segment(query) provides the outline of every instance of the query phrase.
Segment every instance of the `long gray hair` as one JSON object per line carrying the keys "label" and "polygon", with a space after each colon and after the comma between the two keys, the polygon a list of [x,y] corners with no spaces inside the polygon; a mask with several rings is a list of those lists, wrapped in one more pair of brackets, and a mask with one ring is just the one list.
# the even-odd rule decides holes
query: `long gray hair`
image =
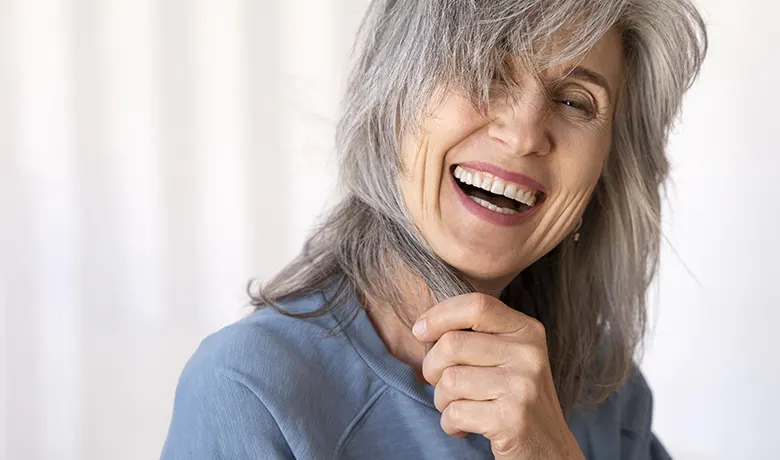
{"label": "long gray hair", "polygon": [[[585,211],[579,244],[567,239],[516,277],[500,296],[506,304],[540,320],[546,327],[551,367],[563,411],[603,400],[623,382],[646,328],[646,294],[659,260],[661,195],[669,167],[664,146],[684,95],[697,75],[707,48],[705,25],[693,5],[684,0],[374,0],[370,5],[358,37],[355,63],[348,84],[336,137],[344,197],[311,235],[301,253],[272,280],[249,291],[255,308],[272,307],[290,316],[313,317],[347,306],[349,297],[357,295],[364,305],[391,305],[405,322],[412,323],[407,313],[408,291],[398,287],[407,275],[424,280],[432,298],[438,301],[474,290],[457,271],[437,256],[416,230],[403,201],[398,178],[401,172],[400,143],[403,134],[419,128],[436,89],[443,84],[460,86],[470,97],[475,107],[484,112],[495,76],[507,73],[507,56],[518,58],[535,77],[546,68],[580,58],[613,26],[621,32],[626,66],[626,79],[615,115],[611,148],[600,181]],[[325,290],[332,294],[316,312],[298,315],[285,311],[282,302]]]}

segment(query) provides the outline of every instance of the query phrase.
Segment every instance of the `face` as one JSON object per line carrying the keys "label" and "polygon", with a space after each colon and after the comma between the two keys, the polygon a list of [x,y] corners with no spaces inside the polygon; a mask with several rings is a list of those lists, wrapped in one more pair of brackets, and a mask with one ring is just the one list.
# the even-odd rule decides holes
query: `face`
{"label": "face", "polygon": [[519,94],[492,100],[488,114],[479,114],[463,93],[451,90],[441,97],[417,134],[402,138],[402,161],[401,188],[406,205],[418,230],[439,256],[460,271],[479,291],[497,294],[519,273],[551,250],[574,231],[598,181],[611,143],[612,123],[618,91],[623,81],[621,40],[618,31],[609,31],[581,61],[546,72],[542,82],[520,74],[514,76],[520,83]]}

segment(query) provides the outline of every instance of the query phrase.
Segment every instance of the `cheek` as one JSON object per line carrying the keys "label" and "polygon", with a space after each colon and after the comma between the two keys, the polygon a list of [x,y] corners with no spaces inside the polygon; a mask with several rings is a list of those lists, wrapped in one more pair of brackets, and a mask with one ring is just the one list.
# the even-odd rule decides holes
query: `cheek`
{"label": "cheek", "polygon": [[444,153],[433,146],[429,137],[421,141],[414,139],[405,140],[402,149],[402,167],[399,182],[403,200],[415,226],[425,236],[429,233],[431,224],[438,222],[439,194],[444,178]]}
{"label": "cheek", "polygon": [[558,164],[556,178],[557,186],[563,195],[590,193],[595,187],[602,173],[611,141],[608,133],[584,133],[583,135],[571,137],[562,147],[557,160]]}
{"label": "cheek", "polygon": [[419,177],[419,164],[421,159],[424,163],[424,154],[414,147],[417,142],[404,140],[401,158],[401,169],[398,179],[403,201],[415,225],[419,228],[422,217],[422,191],[419,186],[422,182]]}
{"label": "cheek", "polygon": [[559,143],[557,153],[551,163],[556,191],[548,205],[548,210],[540,216],[539,224],[529,241],[539,256],[551,249],[574,230],[580,217],[587,206],[601,175],[611,141],[593,133],[583,133],[582,135],[570,137],[566,143]]}
{"label": "cheek", "polygon": [[441,218],[440,202],[442,189],[445,185],[443,181],[449,180],[446,164],[447,153],[455,147],[467,148],[470,135],[485,125],[487,121],[474,110],[467,99],[453,92],[443,102],[434,113],[430,114],[424,121],[418,137],[407,135],[402,141],[401,155],[402,171],[399,179],[404,200],[416,226],[427,238],[432,230],[427,228],[429,223],[440,224]]}
{"label": "cheek", "polygon": [[605,155],[598,153],[586,161],[575,161],[561,169],[561,189],[566,194],[578,194],[585,193],[589,194],[595,187],[602,173]]}

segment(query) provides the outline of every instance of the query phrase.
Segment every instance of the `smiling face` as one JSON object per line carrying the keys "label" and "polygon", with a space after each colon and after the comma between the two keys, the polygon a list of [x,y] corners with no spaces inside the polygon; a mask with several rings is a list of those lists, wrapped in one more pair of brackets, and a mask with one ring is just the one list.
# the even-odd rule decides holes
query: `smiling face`
{"label": "smiling face", "polygon": [[618,91],[623,81],[622,47],[618,31],[611,29],[581,61],[545,72],[543,82],[518,73],[519,93],[510,98],[491,99],[489,112],[485,115],[479,113],[464,94],[452,91],[444,94],[415,137],[409,134],[402,139],[402,172],[400,180],[404,200],[416,227],[438,256],[460,271],[480,291],[496,295],[520,272],[554,248],[575,229],[597,183],[611,143],[613,117]]}

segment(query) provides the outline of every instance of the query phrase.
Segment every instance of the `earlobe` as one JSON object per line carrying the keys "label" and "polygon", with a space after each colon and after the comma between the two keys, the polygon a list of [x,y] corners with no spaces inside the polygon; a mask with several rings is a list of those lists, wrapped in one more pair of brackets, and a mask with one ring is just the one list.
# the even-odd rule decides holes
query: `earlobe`
{"label": "earlobe", "polygon": [[577,224],[576,229],[575,227],[573,238],[575,243],[579,242],[580,236],[580,231],[579,231],[583,223],[583,219],[584,218],[580,217]]}

